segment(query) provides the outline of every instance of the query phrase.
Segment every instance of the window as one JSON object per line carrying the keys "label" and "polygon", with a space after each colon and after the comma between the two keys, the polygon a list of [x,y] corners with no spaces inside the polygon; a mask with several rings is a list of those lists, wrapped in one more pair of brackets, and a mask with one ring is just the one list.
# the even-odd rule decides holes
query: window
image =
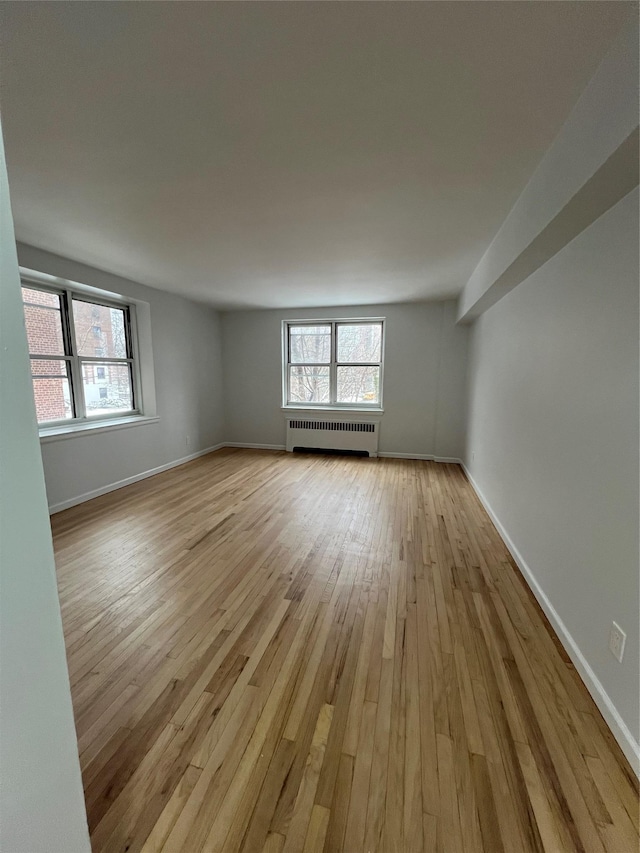
{"label": "window", "polygon": [[[132,414],[138,411],[136,402],[138,382],[137,365],[133,350],[132,325],[133,306],[101,301],[73,289],[50,289],[25,281],[22,291],[38,424],[47,424],[64,421],[86,421]],[[97,328],[101,347],[95,347]]]}
{"label": "window", "polygon": [[283,376],[285,405],[295,406],[382,407],[383,319],[359,320],[285,322],[283,334]]}

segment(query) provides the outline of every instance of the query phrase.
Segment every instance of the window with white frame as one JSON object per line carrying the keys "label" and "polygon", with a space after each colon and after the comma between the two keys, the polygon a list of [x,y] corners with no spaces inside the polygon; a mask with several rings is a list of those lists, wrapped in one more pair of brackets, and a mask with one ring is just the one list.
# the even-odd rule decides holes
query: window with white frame
{"label": "window with white frame", "polygon": [[308,406],[363,407],[382,408],[383,343],[384,319],[366,319],[297,321],[285,322],[283,330],[283,363],[284,403],[289,406]]}
{"label": "window with white frame", "polygon": [[54,289],[23,280],[22,292],[38,424],[43,425],[94,421],[138,413],[138,367],[134,352],[132,325],[133,306],[96,298],[72,289]]}

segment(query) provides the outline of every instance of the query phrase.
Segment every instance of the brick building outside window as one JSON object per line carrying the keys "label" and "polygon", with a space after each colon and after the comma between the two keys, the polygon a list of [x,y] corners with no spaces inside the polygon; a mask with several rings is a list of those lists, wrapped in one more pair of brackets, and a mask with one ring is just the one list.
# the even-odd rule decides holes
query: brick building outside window
{"label": "brick building outside window", "polygon": [[134,412],[133,362],[129,306],[120,307],[88,301],[80,294],[55,292],[24,285],[22,290],[38,423],[108,417]]}

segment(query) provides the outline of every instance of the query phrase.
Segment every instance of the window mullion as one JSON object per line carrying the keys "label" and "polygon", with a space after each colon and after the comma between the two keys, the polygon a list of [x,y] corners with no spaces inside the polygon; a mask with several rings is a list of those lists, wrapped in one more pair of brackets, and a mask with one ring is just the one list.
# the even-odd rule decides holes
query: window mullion
{"label": "window mullion", "polygon": [[337,401],[337,369],[336,365],[337,357],[337,324],[335,321],[331,323],[331,356],[330,379],[330,399],[331,405],[335,405]]}
{"label": "window mullion", "polygon": [[79,356],[79,358],[82,362],[91,363],[108,364],[112,363],[117,364],[122,364],[133,363],[133,358],[125,358],[102,356],[97,357],[95,356]]}
{"label": "window mullion", "polygon": [[127,355],[127,359],[132,359],[133,353],[133,344],[131,330],[131,323],[130,310],[128,307],[123,310],[123,318],[125,338],[125,347]]}
{"label": "window mullion", "polygon": [[75,414],[76,419],[86,419],[86,408],[82,378],[82,368],[78,353],[72,302],[73,298],[73,294],[71,290],[66,290],[64,296],[64,316],[68,331],[71,358],[70,363],[72,393],[74,402]]}
{"label": "window mullion", "polygon": [[286,396],[287,404],[291,402],[291,368],[292,364],[291,353],[291,324],[287,324],[287,356],[286,379]]}
{"label": "window mullion", "polygon": [[286,326],[286,340],[285,377],[284,375],[285,388],[284,401],[285,405],[289,405],[291,402],[290,379],[291,357],[291,325],[287,321]]}
{"label": "window mullion", "polygon": [[136,308],[129,304],[126,314],[127,318],[130,344],[130,369],[132,378],[133,400],[133,404],[134,410],[142,414],[144,410],[145,403],[143,395],[139,358],[138,318]]}
{"label": "window mullion", "polygon": [[44,354],[30,353],[29,356],[31,360],[48,361],[71,361],[71,356],[64,354],[65,355],[57,354],[50,354],[52,353]]}
{"label": "window mullion", "polygon": [[300,362],[292,363],[288,366],[299,367],[319,367],[326,368],[330,364],[326,362],[313,362],[307,361],[309,362]]}

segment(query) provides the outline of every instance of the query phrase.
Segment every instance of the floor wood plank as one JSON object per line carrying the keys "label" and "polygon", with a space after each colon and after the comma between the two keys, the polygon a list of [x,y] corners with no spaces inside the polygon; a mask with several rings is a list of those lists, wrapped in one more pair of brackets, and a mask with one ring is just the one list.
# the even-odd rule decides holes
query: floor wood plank
{"label": "floor wood plank", "polygon": [[622,853],[638,848],[638,786],[631,770],[459,466],[412,460],[370,459],[225,449],[58,514],[52,518],[60,596],[93,853],[251,853],[441,851]]}

